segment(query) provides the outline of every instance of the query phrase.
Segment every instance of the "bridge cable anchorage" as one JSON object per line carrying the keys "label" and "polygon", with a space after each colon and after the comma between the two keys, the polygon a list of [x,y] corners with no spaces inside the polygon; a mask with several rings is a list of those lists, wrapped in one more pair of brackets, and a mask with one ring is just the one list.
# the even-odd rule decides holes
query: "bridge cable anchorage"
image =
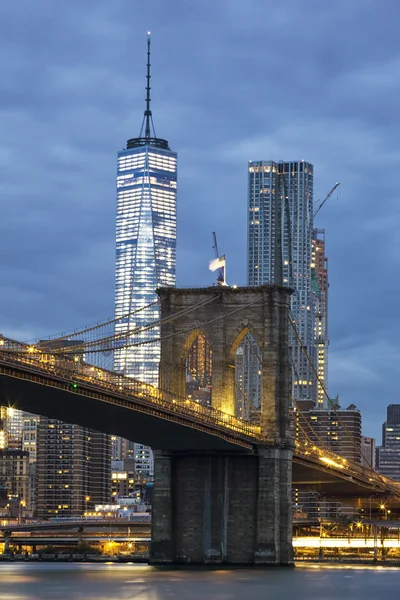
{"label": "bridge cable anchorage", "polygon": [[[344,423],[339,414],[335,405],[329,396],[325,386],[316,369],[306,349],[303,344],[295,324],[294,315],[289,316],[289,322],[292,328],[298,343],[308,362],[327,399],[343,429],[348,435],[349,439],[356,450],[359,450],[351,433],[348,428]],[[400,497],[399,491],[392,487],[379,472],[375,471],[369,461],[364,457],[367,466],[371,473],[372,479],[378,478],[383,485],[396,497]],[[353,466],[359,466],[358,463],[353,463]]]}

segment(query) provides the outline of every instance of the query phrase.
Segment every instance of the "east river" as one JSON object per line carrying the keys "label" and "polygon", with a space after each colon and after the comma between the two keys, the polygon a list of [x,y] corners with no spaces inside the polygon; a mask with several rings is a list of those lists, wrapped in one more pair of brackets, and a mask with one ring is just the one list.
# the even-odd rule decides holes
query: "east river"
{"label": "east river", "polygon": [[400,586],[400,568],[346,566],[303,566],[293,569],[253,569],[211,570],[195,569],[173,570],[157,569],[144,565],[122,564],[102,564],[0,563],[0,600],[7,600],[163,600],[367,600],[376,600],[380,598],[398,598]]}

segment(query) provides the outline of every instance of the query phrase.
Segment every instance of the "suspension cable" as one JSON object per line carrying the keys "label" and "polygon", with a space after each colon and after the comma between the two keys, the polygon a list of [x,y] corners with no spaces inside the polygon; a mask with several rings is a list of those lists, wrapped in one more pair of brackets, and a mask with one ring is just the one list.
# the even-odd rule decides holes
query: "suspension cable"
{"label": "suspension cable", "polygon": [[[104,352],[106,351],[119,350],[132,347],[136,347],[149,344],[158,343],[164,340],[172,338],[195,330],[214,323],[221,319],[243,310],[259,301],[258,298],[241,306],[214,318],[186,328],[164,336],[138,342],[129,343],[120,348],[116,348],[112,347],[99,349],[90,350],[85,352],[91,353]],[[85,353],[79,351],[76,353]]]}
{"label": "suspension cable", "polygon": [[[353,437],[347,426],[344,423],[339,414],[335,405],[330,398],[323,382],[315,368],[315,367],[306,349],[303,344],[296,327],[293,319],[289,315],[289,322],[294,332],[296,338],[314,374],[330,404],[340,423],[343,429],[348,435],[353,446],[357,451],[359,450]],[[373,469],[372,465],[367,458],[363,456],[365,462],[370,471],[376,475],[387,488],[389,488],[396,497],[399,497],[399,492],[384,480],[383,476],[377,471]]]}
{"label": "suspension cable", "polygon": [[66,340],[71,337],[73,337],[94,331],[95,330],[106,326],[111,325],[121,320],[128,318],[149,308],[159,303],[158,298],[157,300],[140,308],[125,314],[119,317],[115,317],[112,319],[102,322],[97,322],[95,325],[87,327],[79,331],[73,330],[72,332],[64,334],[60,336],[54,337],[50,336],[45,340],[53,341]]}

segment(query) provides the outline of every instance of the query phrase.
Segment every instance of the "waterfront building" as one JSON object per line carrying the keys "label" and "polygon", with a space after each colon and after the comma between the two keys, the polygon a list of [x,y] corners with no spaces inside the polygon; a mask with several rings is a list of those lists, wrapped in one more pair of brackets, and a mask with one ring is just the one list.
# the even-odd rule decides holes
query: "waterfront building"
{"label": "waterfront building", "polygon": [[387,407],[387,418],[382,427],[382,445],[376,449],[376,468],[378,472],[395,480],[400,481],[400,404],[392,404]]}
{"label": "waterfront building", "polygon": [[[291,313],[302,343],[315,366],[316,364],[314,323],[315,317],[315,296],[312,284],[311,262],[312,258],[313,212],[313,165],[305,161],[278,162],[270,161],[250,161],[248,169],[248,212],[247,275],[248,285],[253,286],[276,283],[291,286],[294,290],[291,300]],[[290,328],[289,339],[293,372],[293,396],[295,400],[309,399],[317,402],[317,390],[316,379],[308,360]],[[245,388],[247,384],[247,397],[255,405],[259,404],[260,390],[259,361],[251,348],[255,343],[253,339],[250,344],[244,344],[244,369]]]}
{"label": "waterfront building", "polygon": [[110,455],[111,451],[110,442],[110,436],[76,425],[66,423],[53,419],[42,417],[38,426],[37,443],[36,487],[36,513],[39,518],[64,517],[78,517],[97,503],[109,502],[110,497],[110,476],[111,466]]}
{"label": "waterfront building", "polygon": [[122,497],[136,496],[136,476],[135,459],[125,459],[127,460],[112,461],[111,466],[111,496],[114,502],[119,498]]}
{"label": "waterfront building", "polygon": [[29,454],[19,449],[2,449],[0,452],[0,487],[7,489],[7,500],[19,506],[30,507],[29,464]]}

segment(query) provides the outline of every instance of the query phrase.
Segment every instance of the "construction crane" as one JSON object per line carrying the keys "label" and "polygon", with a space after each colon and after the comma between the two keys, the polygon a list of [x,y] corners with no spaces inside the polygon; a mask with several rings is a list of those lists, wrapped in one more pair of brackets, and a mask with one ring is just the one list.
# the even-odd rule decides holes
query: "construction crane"
{"label": "construction crane", "polygon": [[213,241],[213,246],[215,256],[214,260],[210,262],[209,267],[211,271],[218,271],[217,281],[217,285],[226,285],[226,279],[225,275],[226,267],[226,262],[225,255],[220,257],[219,254],[216,233],[212,231]]}
{"label": "construction crane", "polygon": [[313,216],[315,218],[316,216],[322,208],[323,206],[332,195],[336,189],[337,189],[340,184],[340,182],[337,182],[333,187],[322,201],[317,201],[317,206]]}

